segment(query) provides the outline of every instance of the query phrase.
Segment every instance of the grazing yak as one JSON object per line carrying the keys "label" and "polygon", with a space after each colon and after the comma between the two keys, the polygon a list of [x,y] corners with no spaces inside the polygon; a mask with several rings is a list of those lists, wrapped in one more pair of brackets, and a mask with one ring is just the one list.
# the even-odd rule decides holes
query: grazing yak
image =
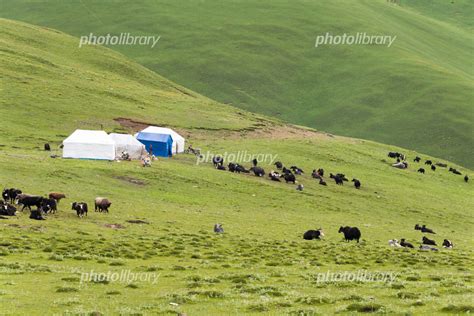
{"label": "grazing yak", "polygon": [[47,151],[51,151],[51,148],[49,143],[45,143],[44,146],[44,150]]}
{"label": "grazing yak", "polygon": [[388,155],[388,157],[393,158],[398,158],[404,160],[406,159],[404,158],[406,158],[404,154],[396,152],[389,152]]}
{"label": "grazing yak", "polygon": [[402,238],[400,244],[403,247],[410,248],[414,248],[414,247],[411,243],[407,242],[406,242],[404,238]]}
{"label": "grazing yak", "polygon": [[442,243],[443,248],[445,248],[452,249],[454,246],[452,242],[450,240],[444,239],[443,244]]}
{"label": "grazing yak", "polygon": [[426,225],[422,225],[421,229],[420,227],[421,232],[426,233],[436,234],[433,230],[426,227]]}
{"label": "grazing yak", "polygon": [[338,175],[340,174],[334,175],[331,173],[330,174],[330,178],[334,179],[337,185],[343,185],[343,178]]}
{"label": "grazing yak", "polygon": [[435,165],[431,165],[431,169],[432,171],[436,171],[436,166]]}
{"label": "grazing yak", "polygon": [[236,163],[229,163],[228,165],[228,169],[230,172],[237,173],[241,173],[241,172],[245,173],[249,173],[250,171],[245,169],[244,167]]}
{"label": "grazing yak", "polygon": [[327,186],[327,183],[322,179],[320,179],[319,184],[325,186]]}
{"label": "grazing yak", "polygon": [[464,180],[467,184],[469,180],[469,179],[468,175],[465,175]]}
{"label": "grazing yak", "polygon": [[45,197],[39,196],[33,196],[25,194],[20,194],[16,196],[16,205],[21,204],[23,205],[21,211],[22,211],[26,208],[28,208],[31,212],[31,206],[35,206],[39,209],[42,205],[44,198]]}
{"label": "grazing yak", "polygon": [[416,224],[414,228],[416,230],[421,230],[421,226],[418,224]]}
{"label": "grazing yak", "polygon": [[357,179],[353,178],[352,181],[353,183],[354,181],[354,185],[356,189],[360,189],[361,185],[361,182]]}
{"label": "grazing yak", "polygon": [[430,160],[426,160],[425,163],[425,165],[432,165],[432,161]]}
{"label": "grazing yak", "polygon": [[48,199],[44,198],[43,198],[41,205],[44,210],[46,210],[46,213],[50,212],[51,213],[56,213],[57,211],[57,203],[55,199],[51,198]]}
{"label": "grazing yak", "polygon": [[224,233],[224,228],[223,230],[222,224],[216,223],[214,226],[214,232],[217,233]]}
{"label": "grazing yak", "polygon": [[279,173],[272,170],[268,175],[269,175],[269,177],[272,181],[276,181],[281,182],[280,179],[281,175]]}
{"label": "grazing yak", "polygon": [[346,241],[356,240],[359,244],[359,239],[361,238],[361,234],[360,230],[356,227],[352,227],[346,226],[345,227],[341,226],[338,232],[340,233],[342,232]]}
{"label": "grazing yak", "polygon": [[258,161],[255,157],[252,161],[253,167],[256,167],[258,163]]}
{"label": "grazing yak", "polygon": [[266,174],[265,173],[264,169],[260,167],[255,166],[251,168],[250,167],[250,171],[251,171],[256,175],[254,176],[262,177]]}
{"label": "grazing yak", "polygon": [[54,199],[59,205],[60,200],[66,198],[66,195],[64,193],[56,192],[52,192],[48,194],[49,199]]}
{"label": "grazing yak", "polygon": [[30,219],[39,220],[45,220],[45,219],[42,215],[43,211],[45,211],[40,208],[37,210],[32,210],[29,217]]}
{"label": "grazing yak", "polygon": [[6,202],[0,201],[0,215],[13,216],[17,215],[16,214],[17,209],[12,205]]}
{"label": "grazing yak", "polygon": [[423,174],[425,174],[425,169],[424,168],[420,168],[416,171]]}
{"label": "grazing yak", "polygon": [[394,167],[400,169],[407,169],[408,167],[408,163],[406,162],[398,162],[393,164],[392,163],[392,167]]}
{"label": "grazing yak", "polygon": [[438,162],[434,164],[439,167],[446,168],[447,166],[447,164],[446,163],[442,163]]}
{"label": "grazing yak", "polygon": [[223,166],[224,161],[222,157],[218,156],[214,156],[212,159],[212,163],[217,170],[218,166]]}
{"label": "grazing yak", "polygon": [[462,175],[460,174],[462,173],[457,170],[451,167],[449,169],[450,173],[451,172],[458,175]]}
{"label": "grazing yak", "polygon": [[422,240],[422,244],[428,245],[432,245],[436,246],[437,245],[435,241],[427,238],[426,236],[423,236]]}
{"label": "grazing yak", "polygon": [[300,175],[304,173],[304,171],[300,168],[299,168],[296,166],[291,166],[290,168],[296,175]]}
{"label": "grazing yak", "polygon": [[88,211],[88,207],[87,203],[83,202],[76,202],[72,203],[72,210],[75,210],[78,217],[82,218],[83,216],[87,216]]}
{"label": "grazing yak", "polygon": [[97,197],[95,200],[95,212],[109,212],[108,208],[110,207],[112,203],[106,198],[101,197]]}
{"label": "grazing yak", "polygon": [[283,167],[283,166],[282,162],[278,161],[274,163],[274,165],[277,169],[281,170]]}
{"label": "grazing yak", "polygon": [[286,183],[291,182],[294,184],[296,183],[296,178],[294,174],[290,173],[285,173],[283,177],[284,177]]}
{"label": "grazing yak", "polygon": [[420,162],[421,160],[421,158],[417,156],[414,158],[414,162]]}
{"label": "grazing yak", "polygon": [[308,240],[321,239],[321,237],[324,237],[324,232],[323,234],[322,228],[320,228],[316,230],[309,230],[304,233],[303,238],[304,240]]}
{"label": "grazing yak", "polygon": [[18,189],[13,188],[7,189],[5,188],[2,192],[2,197],[5,201],[9,201],[10,203],[14,203],[16,198],[19,194],[22,194],[22,191]]}

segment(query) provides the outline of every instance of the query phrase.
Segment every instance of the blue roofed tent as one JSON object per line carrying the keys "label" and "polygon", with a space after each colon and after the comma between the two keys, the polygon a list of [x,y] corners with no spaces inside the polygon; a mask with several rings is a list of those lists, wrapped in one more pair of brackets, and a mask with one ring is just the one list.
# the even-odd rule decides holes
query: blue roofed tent
{"label": "blue roofed tent", "polygon": [[143,144],[145,145],[145,149],[150,153],[156,156],[164,157],[168,157],[172,156],[172,152],[173,140],[171,136],[166,134],[151,133],[139,132],[136,138]]}

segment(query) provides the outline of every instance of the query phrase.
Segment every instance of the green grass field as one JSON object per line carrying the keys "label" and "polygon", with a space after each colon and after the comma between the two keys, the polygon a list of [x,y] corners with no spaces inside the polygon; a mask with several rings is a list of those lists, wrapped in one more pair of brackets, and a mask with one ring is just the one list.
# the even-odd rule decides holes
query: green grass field
{"label": "green grass field", "polygon": [[[472,23],[473,2],[469,0],[444,1],[402,0],[400,6],[389,4],[386,0],[334,1],[249,1],[136,1],[132,3],[117,1],[17,1],[3,0],[1,16],[58,29],[75,36],[128,32],[139,35],[162,35],[156,48],[133,46],[114,46],[110,47],[167,78],[218,101],[248,110],[273,116],[295,123],[342,135],[369,139],[414,149],[457,162],[469,168],[473,167],[473,80],[472,54],[473,50]],[[328,32],[334,35],[359,32],[398,36],[391,48],[375,46],[322,46],[314,49],[315,37]]]}
{"label": "green grass field", "polygon": [[[404,151],[411,159],[416,155],[452,166],[472,176],[472,170],[422,153],[364,140],[337,136],[301,127],[286,125],[280,121],[216,102],[167,80],[111,50],[99,46],[76,50],[77,39],[58,31],[7,20],[0,20],[0,69],[2,78],[0,115],[5,123],[0,126],[0,186],[18,187],[29,193],[65,192],[68,198],[60,203],[59,212],[40,222],[29,220],[27,210],[12,218],[0,219],[0,314],[27,315],[63,314],[70,315],[145,315],[186,313],[190,315],[286,314],[301,315],[353,314],[366,312],[420,315],[446,313],[474,313],[472,262],[472,207],[474,200],[472,185],[442,168],[422,175],[416,172],[418,165],[412,162],[408,171],[391,168],[387,152],[391,150]],[[307,172],[297,179],[306,189],[299,193],[292,184],[278,183],[248,175],[217,171],[208,163],[196,164],[196,157],[182,154],[170,159],[161,159],[145,170],[138,162],[109,162],[49,158],[50,154],[61,154],[57,147],[67,135],[77,128],[132,132],[141,124],[120,124],[117,118],[175,127],[196,147],[215,153],[246,151],[250,153],[273,154],[287,165],[297,164]],[[438,233],[432,237],[440,244],[445,237],[455,242],[455,249],[436,252],[389,248],[387,240],[405,238],[417,247],[423,234],[413,229],[415,223],[426,224]],[[81,275],[92,270],[101,273],[130,271],[134,273],[156,273],[158,282],[81,282]],[[361,272],[384,272],[396,275],[395,282],[318,282],[319,273]],[[357,190],[349,183],[338,187],[328,178],[328,187],[321,186],[309,176],[310,170],[322,167],[328,172],[339,172],[362,180],[362,190]],[[91,212],[80,220],[70,208],[72,201],[86,201],[91,205],[95,196],[107,196],[113,203],[109,214]],[[362,232],[362,242],[345,243],[337,232],[340,225],[358,226]],[[322,241],[304,241],[301,236],[307,229],[324,228],[326,236]],[[216,222],[224,223],[225,234],[215,235],[211,229]],[[44,142],[52,143],[53,153],[41,151]],[[143,220],[146,224],[132,224],[128,220]]]}

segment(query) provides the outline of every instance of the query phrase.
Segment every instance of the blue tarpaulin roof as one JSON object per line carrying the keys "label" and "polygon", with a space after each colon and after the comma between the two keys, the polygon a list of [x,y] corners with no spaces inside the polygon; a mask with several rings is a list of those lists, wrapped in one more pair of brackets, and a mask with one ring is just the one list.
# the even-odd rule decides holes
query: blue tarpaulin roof
{"label": "blue tarpaulin roof", "polygon": [[163,157],[167,157],[172,156],[172,148],[173,140],[171,136],[166,134],[148,133],[141,132],[137,134],[137,140],[138,140],[145,145],[147,151],[152,153],[153,155]]}

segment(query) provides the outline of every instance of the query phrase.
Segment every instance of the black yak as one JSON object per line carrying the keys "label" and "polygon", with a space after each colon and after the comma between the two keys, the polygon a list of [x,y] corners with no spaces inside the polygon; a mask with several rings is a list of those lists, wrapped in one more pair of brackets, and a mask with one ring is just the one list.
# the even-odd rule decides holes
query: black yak
{"label": "black yak", "polygon": [[296,183],[296,178],[294,174],[290,173],[285,173],[283,177],[284,177],[286,183],[291,182],[294,184]]}
{"label": "black yak", "polygon": [[404,238],[402,238],[400,244],[402,247],[413,248],[415,247],[411,244],[412,243],[406,242]]}
{"label": "black yak", "polygon": [[275,167],[280,170],[283,168],[283,164],[279,161],[278,161],[274,163]]}
{"label": "black yak", "polygon": [[464,180],[467,184],[469,180],[469,179],[468,175],[465,175]]}
{"label": "black yak", "polygon": [[431,169],[432,171],[436,171],[436,166],[435,165],[431,165]]}
{"label": "black yak", "polygon": [[46,213],[50,212],[51,213],[56,213],[57,211],[57,203],[55,199],[51,198],[49,199],[43,198],[41,204],[44,210],[46,210]]}
{"label": "black yak", "polygon": [[324,234],[321,228],[317,229],[319,230],[309,230],[304,233],[303,238],[303,239],[307,240],[322,239],[320,238],[324,236]]}
{"label": "black yak", "polygon": [[421,232],[426,233],[436,234],[433,230],[426,227],[426,225],[422,225],[421,230],[420,228]]}
{"label": "black yak", "polygon": [[327,183],[322,179],[320,179],[319,184],[325,186],[327,186]]}
{"label": "black yak", "polygon": [[262,177],[266,174],[265,173],[264,169],[260,167],[255,166],[251,168],[250,167],[250,171],[251,171],[256,175],[254,176]]}
{"label": "black yak", "polygon": [[21,194],[16,197],[16,203],[18,204],[22,204],[23,206],[21,210],[22,211],[26,208],[28,208],[31,212],[31,206],[35,206],[39,209],[42,205],[42,203],[44,198],[41,196],[32,196],[25,194]]}
{"label": "black yak", "polygon": [[424,168],[420,168],[416,171],[423,174],[425,173],[425,169]]}
{"label": "black yak", "polygon": [[425,165],[432,165],[432,161],[430,160],[426,160],[425,163]]}
{"label": "black yak", "polygon": [[359,244],[359,240],[361,236],[361,232],[360,231],[357,227],[353,227],[345,226],[346,227],[341,226],[338,232],[340,233],[342,232],[346,241],[356,240]]}
{"label": "black yak", "polygon": [[417,156],[414,158],[414,162],[420,162],[421,160],[421,158]]}
{"label": "black yak", "polygon": [[447,248],[452,249],[454,245],[453,244],[450,240],[444,239],[443,244],[442,243],[443,248]]}
{"label": "black yak", "polygon": [[428,245],[432,245],[436,246],[436,242],[433,240],[428,239],[426,236],[423,236],[422,240],[422,244]]}
{"label": "black yak", "polygon": [[330,174],[330,178],[334,179],[337,185],[343,185],[343,178],[342,178],[338,175],[333,175],[331,172]]}
{"label": "black yak", "polygon": [[352,181],[353,183],[354,181],[354,185],[356,189],[360,189],[361,185],[361,182],[357,179],[353,178]]}

